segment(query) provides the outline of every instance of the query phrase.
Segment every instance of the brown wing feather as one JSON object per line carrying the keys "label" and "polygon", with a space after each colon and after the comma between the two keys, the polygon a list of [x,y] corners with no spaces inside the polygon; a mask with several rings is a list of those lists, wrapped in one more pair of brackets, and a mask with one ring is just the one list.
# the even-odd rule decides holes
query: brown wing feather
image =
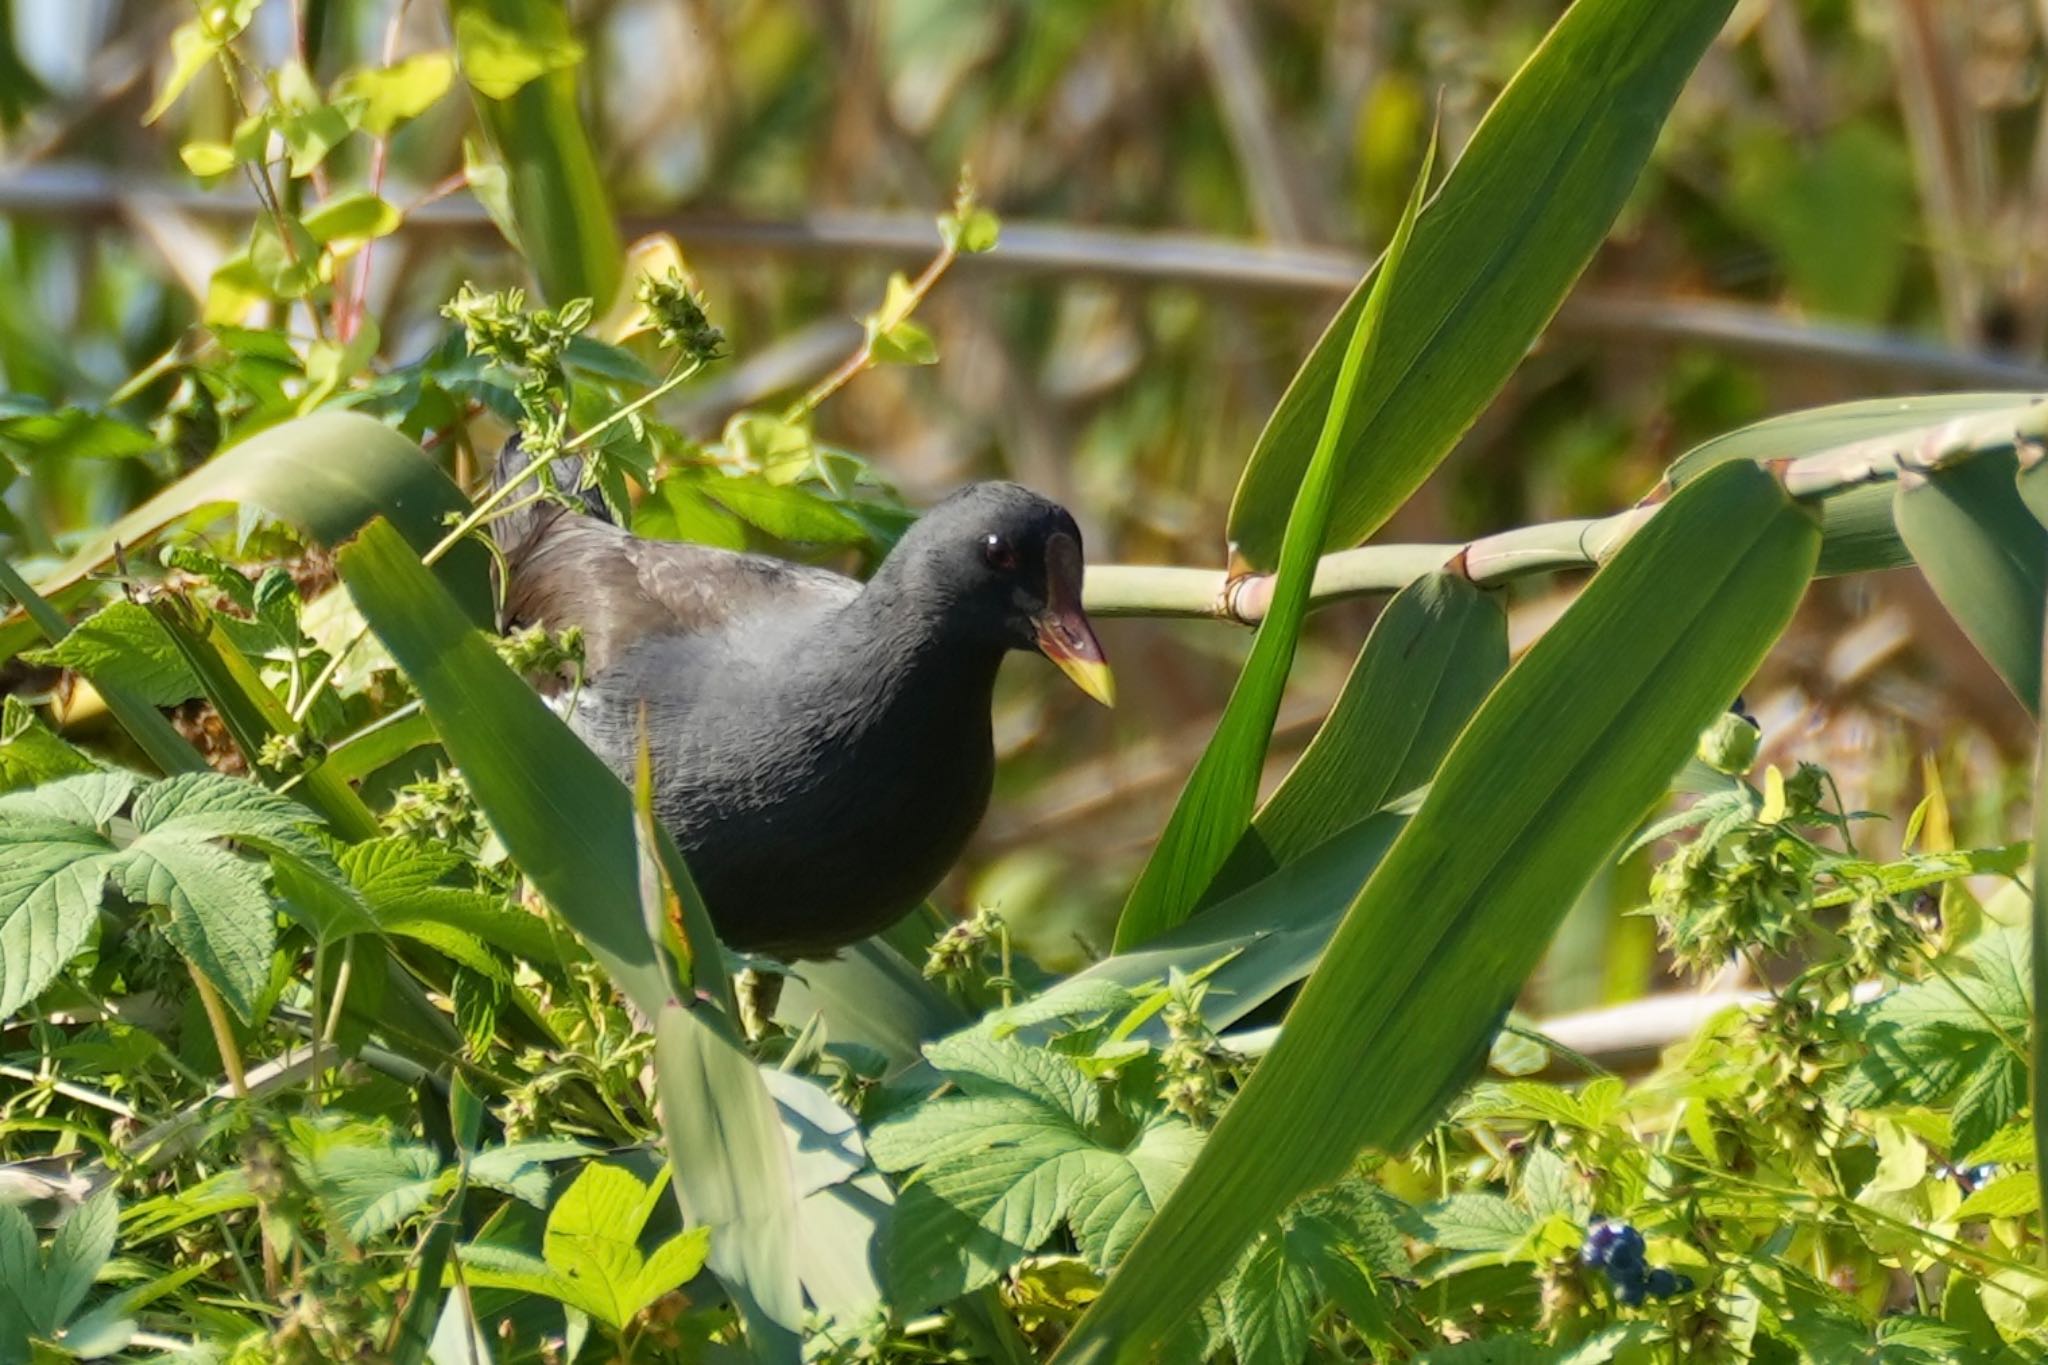
{"label": "brown wing feather", "polygon": [[585,665],[591,676],[601,672],[640,639],[656,634],[711,634],[746,616],[844,603],[860,592],[859,582],[830,571],[762,556],[639,537],[596,519],[563,511],[537,529],[510,559],[505,608],[507,628],[543,623],[550,631],[580,626],[584,637]]}

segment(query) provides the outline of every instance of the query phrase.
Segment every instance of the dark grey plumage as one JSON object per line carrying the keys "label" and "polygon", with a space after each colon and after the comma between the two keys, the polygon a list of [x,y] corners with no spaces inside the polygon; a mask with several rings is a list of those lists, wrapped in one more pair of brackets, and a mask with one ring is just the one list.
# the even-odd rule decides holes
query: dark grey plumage
{"label": "dark grey plumage", "polygon": [[497,533],[507,561],[506,625],[579,626],[585,634],[587,677],[572,706],[571,726],[622,777],[633,772],[644,708],[659,816],[676,837],[722,936],[733,947],[791,957],[822,955],[884,927],[920,903],[955,861],[984,814],[993,777],[990,695],[1004,653],[1042,646],[1051,615],[1079,620],[1080,654],[1101,663],[1078,606],[1079,532],[1064,509],[1012,483],[972,485],[931,509],[905,535],[869,583],[771,558],[632,536],[594,515],[550,506]]}

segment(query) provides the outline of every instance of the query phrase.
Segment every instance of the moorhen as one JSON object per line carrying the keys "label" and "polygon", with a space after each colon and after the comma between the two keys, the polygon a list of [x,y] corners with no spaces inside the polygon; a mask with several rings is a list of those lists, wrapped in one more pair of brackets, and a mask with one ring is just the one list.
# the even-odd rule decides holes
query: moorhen
{"label": "moorhen", "polygon": [[[506,627],[581,628],[585,671],[580,687],[558,689],[572,726],[615,773],[632,780],[644,710],[657,813],[677,842],[726,945],[787,960],[828,956],[913,910],[949,870],[983,816],[994,772],[990,698],[1000,662],[1010,650],[1039,650],[1096,701],[1112,703],[1112,678],[1082,605],[1082,539],[1063,507],[1011,482],[968,485],[932,508],[908,529],[868,582],[761,555],[633,536],[612,523],[593,492],[577,508],[543,501],[501,517],[491,528],[504,558]],[[514,445],[499,460],[499,479],[512,478],[527,462]]]}

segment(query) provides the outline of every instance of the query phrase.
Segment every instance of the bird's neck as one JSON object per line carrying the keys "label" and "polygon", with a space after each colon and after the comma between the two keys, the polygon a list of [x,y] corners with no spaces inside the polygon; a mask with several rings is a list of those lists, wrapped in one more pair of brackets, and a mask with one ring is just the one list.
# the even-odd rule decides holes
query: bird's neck
{"label": "bird's neck", "polygon": [[876,699],[922,709],[927,706],[962,711],[986,726],[995,678],[1006,650],[1003,645],[959,627],[956,616],[926,594],[908,591],[886,576],[873,580],[828,627],[840,638],[832,642],[863,661],[855,686],[873,690]]}

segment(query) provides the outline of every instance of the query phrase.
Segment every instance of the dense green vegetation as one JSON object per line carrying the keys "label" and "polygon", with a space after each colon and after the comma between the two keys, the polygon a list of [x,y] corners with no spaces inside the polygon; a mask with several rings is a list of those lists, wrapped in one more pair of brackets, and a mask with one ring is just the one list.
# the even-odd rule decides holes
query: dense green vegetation
{"label": "dense green vegetation", "polygon": [[[1222,430],[1236,493],[1213,501],[1207,449],[1184,470],[1183,513],[1116,511],[1135,565],[1093,553],[1091,612],[1257,626],[1227,670],[1144,851],[955,917],[933,906],[831,962],[799,964],[770,1026],[742,1027],[733,973],[646,788],[617,782],[523,680],[579,658],[574,635],[495,634],[489,525],[517,496],[472,492],[506,436],[579,474],[636,531],[871,568],[916,515],[896,467],[844,412],[867,388],[957,361],[937,302],[959,273],[1003,259],[1005,229],[970,175],[935,193],[926,264],[882,278],[826,362],[733,398],[710,436],[692,405],[769,342],[661,232],[628,243],[586,109],[598,21],[544,0],[372,6],[239,0],[180,9],[142,118],[185,123],[176,152],[191,178],[251,192],[248,236],[134,329],[156,347],[106,384],[15,324],[0,334],[0,669],[0,1360],[1301,1362],[2034,1361],[2048,1351],[2036,1047],[2048,950],[2027,842],[1982,767],[1930,751],[1898,816],[1853,805],[1800,718],[1741,704],[1815,583],[1915,565],[2016,718],[2039,712],[2048,585],[2048,407],[2023,390],[1876,398],[1761,420],[1710,365],[1680,434],[1701,437],[1633,508],[1627,459],[1584,479],[1577,502],[1427,546],[1376,540],[1510,384],[1619,217],[1640,208],[1666,120],[1696,66],[1788,40],[1725,0],[1599,0],[1501,7],[1514,75],[1429,124],[1410,75],[1359,125],[1381,154],[1347,215],[1385,248],[1254,431]],[[1904,207],[1842,244],[1768,202],[1831,186],[1846,205],[1898,205],[1891,133],[1856,117],[1803,149],[1746,160],[1736,217],[1773,250],[1796,300],[1870,322],[1949,311],[1965,287],[1899,256]],[[1644,1056],[1586,1055],[1519,1008],[1562,925],[1590,904],[1712,996]],[[892,6],[889,61],[976,89],[984,124],[1006,127],[1089,42],[1087,14]],[[464,186],[518,252],[422,292],[375,288],[374,264]],[[773,7],[724,35],[788,122],[813,118]],[[1626,421],[1529,413],[1533,468],[1620,444]],[[1335,652],[1356,659],[1292,763],[1284,698]],[[735,203],[784,180],[766,131],[731,157]],[[1510,608],[1562,575],[1550,620],[1510,642]],[[458,180],[402,205],[386,174],[411,161]],[[1121,655],[1124,695],[1173,690],[1187,682]],[[1813,5],[1815,30],[1854,52],[1839,6]],[[1205,161],[1174,182],[1199,217]],[[1368,632],[1338,602],[1385,596]],[[17,262],[54,247],[10,222]],[[1143,434],[1147,399],[1102,422]],[[1134,456],[1141,503],[1169,480]]]}

